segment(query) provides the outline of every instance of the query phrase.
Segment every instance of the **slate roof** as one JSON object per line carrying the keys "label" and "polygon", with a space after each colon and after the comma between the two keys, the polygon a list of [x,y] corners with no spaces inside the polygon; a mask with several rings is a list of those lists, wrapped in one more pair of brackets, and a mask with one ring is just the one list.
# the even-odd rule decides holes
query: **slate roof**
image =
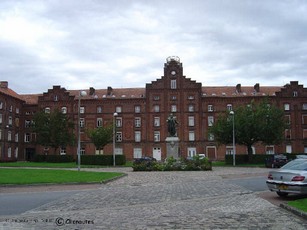
{"label": "slate roof", "polygon": [[[259,86],[259,92],[255,92],[254,86],[242,86],[240,92],[238,92],[236,86],[206,86],[202,88],[202,97],[227,97],[262,96],[275,96],[275,93],[281,90],[284,87],[276,86]],[[93,93],[93,90],[87,89],[81,90],[83,89],[77,90],[67,90],[71,96],[78,96],[80,91],[86,91],[87,95],[82,99],[89,99],[114,98],[119,99],[144,98],[146,89],[144,88],[114,88],[108,95],[108,89],[95,89],[94,93],[90,94],[91,90]],[[38,97],[43,94],[29,94],[19,95],[14,92],[16,97],[20,98],[28,104],[38,104]]]}

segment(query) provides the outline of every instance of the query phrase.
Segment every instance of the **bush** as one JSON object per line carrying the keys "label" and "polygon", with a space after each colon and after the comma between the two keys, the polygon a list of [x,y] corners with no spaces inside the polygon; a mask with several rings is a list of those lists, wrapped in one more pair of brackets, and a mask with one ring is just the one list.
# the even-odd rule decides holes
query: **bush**
{"label": "bush", "polygon": [[178,160],[172,157],[166,159],[165,162],[147,161],[134,161],[132,166],[134,171],[191,171],[208,170],[212,170],[212,164],[209,160],[208,158],[199,158],[199,156],[196,156],[192,158],[194,159],[178,159]]}
{"label": "bush", "polygon": [[69,155],[35,155],[33,159],[34,162],[44,162],[55,163],[59,163],[74,162],[74,160],[73,156]]}

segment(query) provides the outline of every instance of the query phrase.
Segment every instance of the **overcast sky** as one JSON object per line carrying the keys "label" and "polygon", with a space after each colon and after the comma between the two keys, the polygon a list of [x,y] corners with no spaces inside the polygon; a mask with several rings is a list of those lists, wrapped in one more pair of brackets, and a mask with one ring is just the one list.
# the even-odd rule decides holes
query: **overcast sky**
{"label": "overcast sky", "polygon": [[265,0],[259,1],[225,0],[99,0],[0,0],[0,80],[9,82],[9,87],[20,94],[37,93],[45,92],[54,85],[60,85],[68,89],[85,89],[92,87],[99,89],[109,86],[115,88],[142,87],[162,76],[167,56],[178,56],[183,64],[184,75],[206,86],[234,86],[240,82],[243,86],[253,86],[256,82],[261,85],[282,86],[295,80],[307,87],[307,1],[285,0]]}

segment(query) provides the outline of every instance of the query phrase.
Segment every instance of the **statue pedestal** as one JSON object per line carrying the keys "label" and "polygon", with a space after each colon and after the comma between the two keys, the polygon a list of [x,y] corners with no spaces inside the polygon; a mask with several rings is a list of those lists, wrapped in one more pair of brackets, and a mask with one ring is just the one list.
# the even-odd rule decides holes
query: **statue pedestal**
{"label": "statue pedestal", "polygon": [[167,158],[171,157],[171,156],[175,158],[176,159],[180,158],[179,157],[179,138],[177,137],[167,137],[165,141],[166,141],[167,147]]}

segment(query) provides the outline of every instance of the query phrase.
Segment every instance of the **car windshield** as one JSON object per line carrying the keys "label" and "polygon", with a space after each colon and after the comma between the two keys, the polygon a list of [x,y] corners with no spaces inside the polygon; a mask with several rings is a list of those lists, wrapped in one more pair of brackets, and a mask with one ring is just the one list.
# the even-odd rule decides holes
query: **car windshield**
{"label": "car windshield", "polygon": [[282,169],[297,170],[302,170],[307,171],[307,160],[297,159],[295,160],[294,160],[288,163],[282,167]]}

